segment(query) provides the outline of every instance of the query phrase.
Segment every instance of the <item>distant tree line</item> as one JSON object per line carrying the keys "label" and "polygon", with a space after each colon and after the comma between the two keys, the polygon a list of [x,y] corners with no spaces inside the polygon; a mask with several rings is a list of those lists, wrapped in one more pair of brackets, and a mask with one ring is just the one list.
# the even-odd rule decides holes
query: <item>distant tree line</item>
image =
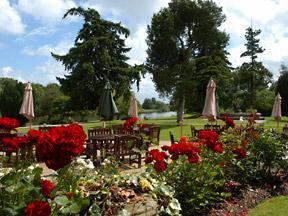
{"label": "distant tree line", "polygon": [[155,110],[163,112],[166,112],[170,110],[169,108],[169,104],[165,103],[161,101],[159,101],[154,98],[145,98],[142,104],[142,108],[145,109]]}
{"label": "distant tree line", "polygon": [[[222,111],[236,112],[241,109],[243,111],[256,109],[265,115],[270,115],[275,95],[280,92],[282,99],[283,114],[288,116],[288,72],[287,65],[283,64],[280,69],[280,76],[277,82],[273,81],[272,74],[257,57],[266,50],[260,46],[260,30],[250,27],[246,29],[246,48],[239,58],[245,58],[245,62],[234,69],[228,59],[227,46],[229,42],[229,34],[219,29],[225,20],[222,8],[212,1],[204,0],[172,0],[167,7],[154,14],[150,24],[147,28],[147,58],[145,64],[137,65],[131,65],[127,63],[129,59],[127,55],[131,48],[125,45],[125,41],[129,35],[129,30],[120,23],[116,23],[103,19],[95,9],[71,8],[63,17],[80,16],[84,20],[83,25],[76,36],[74,44],[64,56],[52,52],[53,57],[63,65],[68,73],[63,77],[56,77],[60,84],[50,84],[46,86],[40,84],[32,83],[33,89],[36,116],[46,116],[47,121],[54,122],[68,118],[75,112],[84,117],[91,109],[94,113],[98,106],[103,89],[107,81],[111,82],[114,97],[121,113],[127,115],[131,93],[131,86],[134,82],[138,87],[142,76],[146,73],[152,74],[154,84],[159,94],[170,98],[170,105],[177,110],[177,121],[183,120],[183,112],[201,112],[203,108],[207,84],[210,78],[214,79],[217,85],[217,100]],[[0,78],[0,110],[2,115],[23,118],[18,115],[21,104],[24,87],[24,83],[8,78]],[[165,110],[169,106],[153,98],[146,98],[142,104],[144,109],[154,109]]]}

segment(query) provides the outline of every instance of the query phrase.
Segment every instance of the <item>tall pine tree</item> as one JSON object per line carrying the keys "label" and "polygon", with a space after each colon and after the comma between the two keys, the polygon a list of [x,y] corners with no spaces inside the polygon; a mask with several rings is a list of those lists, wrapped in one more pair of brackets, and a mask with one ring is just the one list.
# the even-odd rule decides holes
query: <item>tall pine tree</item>
{"label": "tall pine tree", "polygon": [[241,57],[250,57],[250,62],[244,62],[236,71],[239,82],[239,89],[245,92],[248,98],[248,100],[246,104],[246,108],[255,108],[255,103],[256,92],[263,89],[267,88],[269,83],[271,83],[273,74],[259,61],[257,61],[258,55],[259,54],[263,53],[265,49],[264,49],[259,45],[260,39],[256,38],[261,34],[261,30],[255,30],[251,27],[247,27],[245,37],[247,42],[245,43],[246,51],[241,54]]}
{"label": "tall pine tree", "polygon": [[80,7],[71,9],[63,16],[65,18],[70,15],[75,16],[77,15],[83,17],[84,23],[77,36],[74,45],[66,55],[59,55],[52,53],[53,57],[64,65],[69,74],[62,78],[57,78],[61,84],[61,88],[66,95],[70,96],[71,100],[72,109],[94,109],[98,106],[100,97],[106,82],[108,79],[118,95],[119,96],[124,94],[129,95],[132,82],[137,81],[138,85],[140,78],[140,66],[130,66],[127,62],[128,58],[126,53],[131,49],[125,46],[125,40],[129,35],[129,30],[124,27],[119,23],[115,23],[102,19],[97,11],[93,9],[84,9]]}

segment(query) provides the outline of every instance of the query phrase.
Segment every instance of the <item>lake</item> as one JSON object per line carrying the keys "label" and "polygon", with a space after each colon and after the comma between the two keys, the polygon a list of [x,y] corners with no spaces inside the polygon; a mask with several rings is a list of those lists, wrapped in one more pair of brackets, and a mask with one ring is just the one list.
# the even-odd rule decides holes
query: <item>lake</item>
{"label": "lake", "polygon": [[171,112],[157,112],[147,113],[143,113],[139,114],[139,118],[143,118],[150,119],[160,118],[167,117],[176,116],[176,112],[169,111]]}

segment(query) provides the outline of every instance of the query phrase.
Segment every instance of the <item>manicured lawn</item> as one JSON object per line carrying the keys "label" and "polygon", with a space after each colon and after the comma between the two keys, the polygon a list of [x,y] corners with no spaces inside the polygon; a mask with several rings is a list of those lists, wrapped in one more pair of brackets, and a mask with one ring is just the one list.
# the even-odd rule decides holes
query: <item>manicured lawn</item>
{"label": "manicured lawn", "polygon": [[[164,141],[165,140],[169,140],[169,131],[172,131],[176,140],[179,138],[180,134],[180,127],[176,122],[176,116],[172,117],[144,120],[143,121],[139,120],[138,122],[143,122],[151,124],[152,123],[159,125],[161,129],[160,136],[160,140]],[[208,123],[207,119],[203,118],[194,118],[190,115],[186,114],[184,120],[182,129],[183,133],[181,133],[185,136],[190,136],[191,134],[190,126],[192,125],[196,127],[196,129],[200,129],[204,127],[204,125]],[[274,118],[269,117],[265,117],[264,129],[265,128],[276,128],[277,124],[278,123],[272,119]],[[87,132],[87,129],[93,127],[101,127],[103,123],[104,122],[96,121],[95,122],[81,123],[82,124],[85,131]],[[121,124],[125,121],[119,120],[113,120],[115,121],[110,121],[106,122],[106,126],[108,127],[113,125],[114,124]],[[288,117],[283,117],[280,123],[280,125],[279,130],[282,131],[282,127],[286,124],[288,123]],[[19,128],[18,132],[27,132],[28,128]],[[220,120],[218,120],[217,123],[223,125],[223,122]],[[235,121],[236,124],[239,125],[242,123],[239,121]]]}
{"label": "manicured lawn", "polygon": [[256,206],[256,208],[255,208],[248,213],[248,216],[287,216],[288,214],[288,197],[286,196],[281,196],[283,197],[278,197],[263,201],[263,202]]}

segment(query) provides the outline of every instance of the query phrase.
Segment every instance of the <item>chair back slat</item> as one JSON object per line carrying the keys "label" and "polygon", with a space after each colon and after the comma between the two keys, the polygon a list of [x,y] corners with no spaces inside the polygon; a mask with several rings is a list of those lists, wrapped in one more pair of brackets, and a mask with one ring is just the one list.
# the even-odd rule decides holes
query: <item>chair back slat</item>
{"label": "chair back slat", "polygon": [[89,128],[87,134],[88,132],[88,140],[90,140],[93,136],[100,135],[111,135],[111,129],[109,128]]}

